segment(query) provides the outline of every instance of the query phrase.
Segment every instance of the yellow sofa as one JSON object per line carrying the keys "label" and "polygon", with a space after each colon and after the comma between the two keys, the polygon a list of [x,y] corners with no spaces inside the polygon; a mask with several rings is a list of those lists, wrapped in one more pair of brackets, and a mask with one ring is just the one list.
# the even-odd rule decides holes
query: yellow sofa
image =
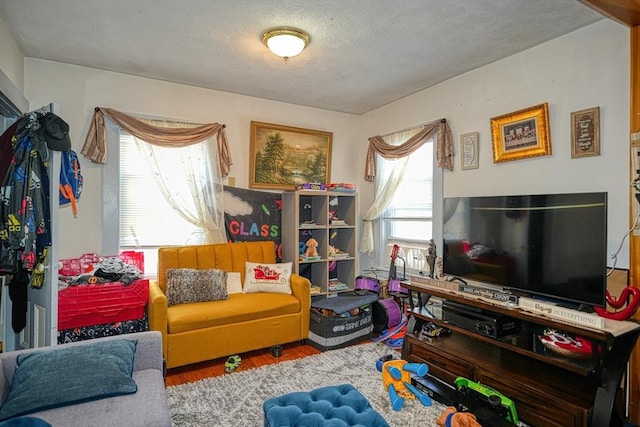
{"label": "yellow sofa", "polygon": [[303,341],[308,337],[310,314],[310,284],[308,280],[295,274],[291,275],[292,294],[266,293],[246,293],[230,294],[227,300],[189,303],[168,306],[166,294],[166,271],[173,268],[210,269],[220,269],[230,272],[239,272],[244,283],[245,262],[266,263],[276,263],[275,244],[269,241],[165,247],[158,250],[158,279],[150,281],[148,316],[150,330],[161,331],[163,338],[163,350],[167,368],[171,368],[297,341]]}

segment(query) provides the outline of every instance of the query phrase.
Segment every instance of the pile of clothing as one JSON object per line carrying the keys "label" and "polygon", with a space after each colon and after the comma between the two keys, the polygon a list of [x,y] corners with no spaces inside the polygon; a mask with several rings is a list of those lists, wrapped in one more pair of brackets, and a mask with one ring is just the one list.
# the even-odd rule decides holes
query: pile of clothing
{"label": "pile of clothing", "polygon": [[129,264],[117,257],[107,257],[102,259],[91,267],[91,271],[86,271],[79,275],[75,276],[66,276],[60,275],[59,280],[59,288],[61,289],[71,285],[94,284],[120,282],[126,285],[130,285],[134,281],[144,278],[143,272],[138,267]]}

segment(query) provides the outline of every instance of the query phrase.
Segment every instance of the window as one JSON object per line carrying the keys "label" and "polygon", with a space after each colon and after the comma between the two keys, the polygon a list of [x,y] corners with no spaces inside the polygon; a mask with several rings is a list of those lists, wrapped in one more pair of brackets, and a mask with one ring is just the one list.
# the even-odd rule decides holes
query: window
{"label": "window", "polygon": [[[120,138],[120,246],[121,250],[133,250],[137,248],[149,248],[156,249],[160,246],[191,244],[199,244],[204,242],[204,234],[202,229],[192,224],[181,216],[167,202],[153,176],[153,172],[143,155],[138,149],[133,137],[122,131]],[[186,150],[181,148],[161,148],[157,151],[164,154],[162,161],[164,172],[171,174],[171,180],[176,186],[171,190],[178,194],[182,193],[189,194],[190,190],[180,163],[180,156],[175,155],[177,150]],[[181,203],[193,203],[189,197],[180,198]]]}
{"label": "window", "polygon": [[[153,146],[117,128],[117,133],[109,144],[118,144],[116,166],[105,167],[103,175],[105,199],[104,221],[106,230],[117,229],[118,233],[113,237],[105,236],[104,253],[115,253],[127,250],[143,251],[145,255],[145,276],[153,276],[157,268],[157,249],[161,246],[212,243],[226,240],[221,202],[222,188],[218,165],[215,138],[181,148]],[[144,120],[163,127],[187,127],[191,124],[150,120]],[[112,194],[119,195],[113,200]]]}
{"label": "window", "polygon": [[[403,266],[409,272],[423,271],[428,268],[426,261],[429,240],[433,238],[436,231],[433,226],[434,204],[437,197],[441,197],[441,191],[434,191],[434,183],[441,185],[441,170],[435,167],[434,150],[434,141],[430,140],[409,156],[399,160],[388,160],[378,157],[379,172],[377,177],[376,186],[382,185],[395,173],[401,174],[401,183],[396,190],[380,222],[381,252],[385,258],[379,261],[384,267],[389,265],[392,248],[396,243],[400,248],[399,254],[405,265],[400,261],[395,264],[399,269],[398,274],[402,274]],[[420,131],[420,127],[384,136],[385,141],[394,146],[402,143]]]}

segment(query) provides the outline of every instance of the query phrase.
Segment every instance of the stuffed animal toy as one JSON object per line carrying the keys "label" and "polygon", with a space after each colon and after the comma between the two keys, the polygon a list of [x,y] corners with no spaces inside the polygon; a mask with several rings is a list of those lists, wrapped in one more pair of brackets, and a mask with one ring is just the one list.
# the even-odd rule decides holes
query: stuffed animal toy
{"label": "stuffed animal toy", "polygon": [[457,412],[455,407],[450,406],[445,409],[436,421],[437,426],[442,427],[482,427],[474,415],[468,412]]}
{"label": "stuffed animal toy", "polygon": [[308,257],[318,257],[318,254],[317,250],[318,242],[313,238],[311,238],[306,241],[306,249],[305,256]]}

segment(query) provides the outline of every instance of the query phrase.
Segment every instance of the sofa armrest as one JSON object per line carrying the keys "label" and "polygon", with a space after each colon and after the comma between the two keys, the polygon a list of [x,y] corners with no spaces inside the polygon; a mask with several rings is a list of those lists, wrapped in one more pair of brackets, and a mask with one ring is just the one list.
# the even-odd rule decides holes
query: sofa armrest
{"label": "sofa armrest", "polygon": [[308,337],[310,318],[310,307],[311,299],[310,292],[311,284],[309,280],[296,274],[291,274],[290,281],[293,295],[297,297],[301,302],[302,319],[301,330],[301,334],[304,338]]}
{"label": "sofa armrest", "polygon": [[162,335],[162,344],[163,354],[166,359],[167,351],[167,345],[168,321],[167,314],[168,304],[167,297],[158,284],[157,280],[151,279],[149,282],[149,296],[148,313],[149,329],[153,331],[159,331]]}
{"label": "sofa armrest", "polygon": [[136,349],[134,363],[134,371],[140,371],[148,369],[156,369],[162,372],[164,371],[164,362],[162,350],[162,334],[157,331],[146,331],[142,332],[122,335],[118,337],[125,339],[137,339]]}

